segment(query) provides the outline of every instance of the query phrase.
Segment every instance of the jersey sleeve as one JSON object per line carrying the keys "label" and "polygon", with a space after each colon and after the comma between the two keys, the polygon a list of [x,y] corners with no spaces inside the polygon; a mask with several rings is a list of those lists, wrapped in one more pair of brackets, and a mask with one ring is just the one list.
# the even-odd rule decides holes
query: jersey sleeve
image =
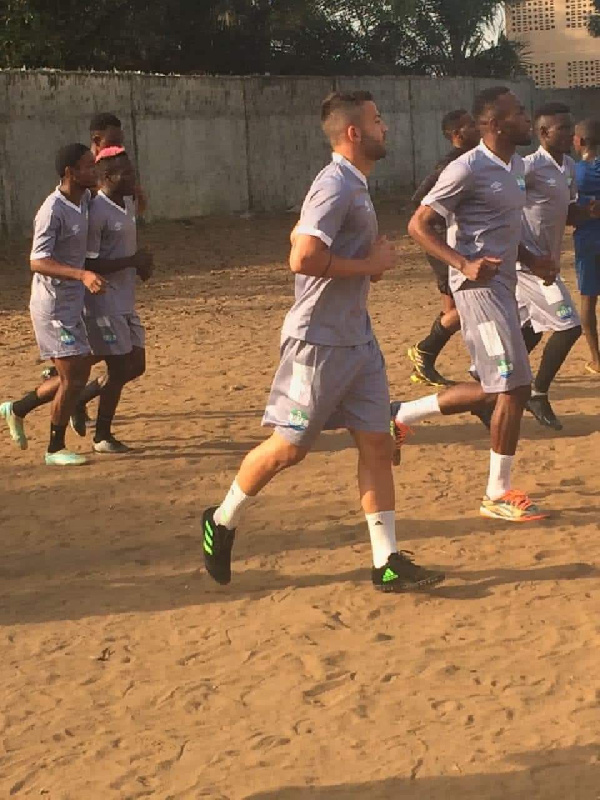
{"label": "jersey sleeve", "polygon": [[420,204],[429,207],[446,219],[453,214],[471,187],[472,179],[472,172],[468,165],[459,159],[451,163],[443,170],[435,185],[423,199]]}
{"label": "jersey sleeve", "polygon": [[92,202],[89,209],[86,259],[96,259],[100,256],[102,239],[104,228],[104,216],[93,206],[96,205]]}
{"label": "jersey sleeve", "polygon": [[330,247],[341,228],[350,207],[351,194],[340,182],[333,180],[319,182],[313,186],[309,192],[303,206],[299,223],[296,233],[317,237],[327,246]]}
{"label": "jersey sleeve", "polygon": [[43,206],[38,212],[35,218],[33,239],[30,260],[38,260],[52,258],[61,226],[61,222],[57,213],[49,206]]}

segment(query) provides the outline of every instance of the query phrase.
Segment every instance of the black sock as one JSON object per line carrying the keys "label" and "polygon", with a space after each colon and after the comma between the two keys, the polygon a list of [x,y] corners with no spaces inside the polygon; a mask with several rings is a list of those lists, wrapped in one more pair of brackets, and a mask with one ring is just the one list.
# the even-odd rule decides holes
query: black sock
{"label": "black sock", "polygon": [[96,422],[96,426],[94,440],[96,443],[110,439],[112,435],[111,433],[112,417],[103,417],[99,415]]}
{"label": "black sock", "polygon": [[89,402],[101,394],[105,382],[101,379],[94,379],[88,383],[79,396],[77,403],[78,407],[84,407]]}
{"label": "black sock", "polygon": [[455,332],[444,327],[441,322],[441,317],[438,316],[433,324],[429,335],[419,342],[417,346],[419,350],[432,356],[434,361]]}
{"label": "black sock", "polygon": [[534,391],[539,393],[546,394],[553,380],[563,364],[573,346],[579,338],[581,334],[581,326],[576,326],[567,330],[559,331],[554,332],[548,341],[544,350],[539,370],[534,383]]}
{"label": "black sock", "polygon": [[39,398],[36,391],[32,391],[27,394],[20,400],[13,402],[13,413],[20,418],[25,418],[27,414],[36,408],[51,401],[52,397],[44,399]]}
{"label": "black sock", "polygon": [[51,424],[50,442],[48,448],[48,453],[54,453],[66,448],[65,447],[65,438],[67,425],[57,425]]}
{"label": "black sock", "polygon": [[526,323],[521,329],[524,341],[526,345],[527,351],[530,354],[534,349],[540,341],[542,339],[543,333],[541,332],[536,333],[530,323]]}

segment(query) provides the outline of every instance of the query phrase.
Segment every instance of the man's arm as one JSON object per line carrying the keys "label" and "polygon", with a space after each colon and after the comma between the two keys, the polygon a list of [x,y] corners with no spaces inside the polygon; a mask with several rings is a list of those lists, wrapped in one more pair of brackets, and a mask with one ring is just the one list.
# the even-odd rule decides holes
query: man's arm
{"label": "man's arm", "polygon": [[519,244],[518,255],[519,262],[529,269],[535,275],[544,281],[545,285],[551,285],[556,279],[561,269],[550,256],[538,256],[532,253],[523,244]]}
{"label": "man's arm", "polygon": [[294,232],[289,264],[292,273],[315,277],[342,278],[361,276],[378,276],[393,267],[395,259],[395,247],[386,237],[381,237],[377,240],[368,256],[363,259],[354,259],[344,258],[334,255],[327,244],[316,236]]}
{"label": "man's arm", "polygon": [[600,219],[600,204],[596,201],[591,201],[588,205],[584,206],[579,205],[575,202],[572,202],[569,206],[567,218],[567,224],[571,226],[576,226],[593,219]]}
{"label": "man's arm", "polygon": [[30,262],[31,271],[45,276],[62,280],[70,280],[81,281],[92,294],[103,293],[106,289],[107,283],[102,277],[94,272],[84,269],[80,269],[65,265],[51,258],[45,258],[41,259],[32,259]]}
{"label": "man's arm", "polygon": [[409,235],[430,255],[444,263],[448,264],[463,274],[467,279],[475,281],[489,279],[496,273],[501,263],[501,259],[490,257],[485,257],[469,260],[452,248],[440,238],[436,230],[445,219],[433,208],[426,205],[421,205],[410,220],[408,228]]}

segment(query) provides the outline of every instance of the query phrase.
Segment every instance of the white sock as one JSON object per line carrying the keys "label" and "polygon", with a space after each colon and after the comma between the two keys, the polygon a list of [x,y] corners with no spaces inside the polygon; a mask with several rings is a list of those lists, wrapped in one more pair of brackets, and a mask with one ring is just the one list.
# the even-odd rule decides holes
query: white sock
{"label": "white sock", "polygon": [[492,449],[490,452],[490,465],[489,478],[486,493],[489,498],[496,501],[511,489],[511,470],[514,456],[497,454]]}
{"label": "white sock", "polygon": [[236,479],[232,484],[224,500],[214,514],[214,520],[217,525],[223,525],[230,530],[235,529],[239,521],[243,508],[249,504],[254,498],[245,494],[241,489]]}
{"label": "white sock", "polygon": [[397,551],[395,524],[396,515],[395,511],[384,511],[364,515],[367,521],[371,542],[373,557],[373,563],[376,568],[382,568],[387,562],[390,554]]}
{"label": "white sock", "polygon": [[396,421],[410,425],[420,421],[431,415],[442,413],[440,411],[438,395],[434,394],[419,399],[415,401],[406,402],[402,402],[399,410],[396,416]]}

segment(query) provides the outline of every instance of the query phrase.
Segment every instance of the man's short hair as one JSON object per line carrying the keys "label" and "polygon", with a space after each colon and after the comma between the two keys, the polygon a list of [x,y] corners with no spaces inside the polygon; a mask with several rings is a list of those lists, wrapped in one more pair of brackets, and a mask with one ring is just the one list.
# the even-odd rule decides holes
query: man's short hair
{"label": "man's short hair", "polygon": [[600,119],[596,118],[588,118],[578,123],[576,127],[576,134],[583,139],[586,146],[596,149],[596,148],[600,147]]}
{"label": "man's short hair", "polygon": [[372,94],[364,90],[358,90],[353,92],[333,92],[324,99],[321,106],[321,124],[324,132],[331,142],[338,142],[348,126],[358,121],[363,104],[373,100]]}
{"label": "man's short hair", "polygon": [[441,127],[443,135],[447,138],[450,139],[455,131],[458,130],[460,121],[469,112],[465,109],[457,109],[446,113],[442,120]]}
{"label": "man's short hair", "polygon": [[555,102],[550,102],[541,106],[535,111],[534,120],[536,123],[543,117],[550,117],[562,114],[570,114],[571,110],[570,107],[563,103]]}
{"label": "man's short hair", "polygon": [[110,127],[114,127],[121,128],[122,126],[120,119],[111,113],[97,113],[92,118],[90,124],[90,132],[99,132],[107,130]]}
{"label": "man's short hair", "polygon": [[89,147],[81,143],[73,143],[64,146],[59,149],[55,158],[55,167],[60,179],[64,178],[67,167],[75,168],[85,153],[89,152]]}
{"label": "man's short hair", "polygon": [[488,110],[496,110],[498,106],[498,102],[500,98],[511,92],[510,88],[503,86],[494,86],[483,90],[477,94],[474,101],[473,110],[473,115],[476,120],[480,120]]}

